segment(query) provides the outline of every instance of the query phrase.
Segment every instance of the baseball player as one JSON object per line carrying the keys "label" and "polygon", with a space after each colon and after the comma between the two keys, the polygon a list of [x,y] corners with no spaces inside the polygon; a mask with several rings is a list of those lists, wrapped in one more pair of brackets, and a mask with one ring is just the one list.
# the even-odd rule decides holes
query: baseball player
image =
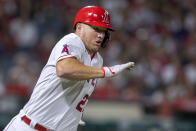
{"label": "baseball player", "polygon": [[20,112],[20,113],[13,118],[9,124],[5,127],[4,131],[36,131],[34,130],[43,131],[76,131],[79,123],[83,124],[81,120],[82,113],[88,101],[89,96],[91,95],[95,87],[97,82],[97,78],[101,78],[112,77],[116,76],[124,70],[129,70],[133,68],[134,64],[133,62],[129,62],[125,64],[117,65],[110,67],[103,67],[103,60],[98,51],[101,47],[105,48],[110,36],[109,31],[114,31],[110,25],[110,16],[108,12],[104,9],[100,7],[94,6],[86,6],[78,11],[77,15],[76,13],[74,24],[73,23],[74,32],[64,36],[55,46],[52,51],[47,63],[43,69],[32,94],[30,99]]}

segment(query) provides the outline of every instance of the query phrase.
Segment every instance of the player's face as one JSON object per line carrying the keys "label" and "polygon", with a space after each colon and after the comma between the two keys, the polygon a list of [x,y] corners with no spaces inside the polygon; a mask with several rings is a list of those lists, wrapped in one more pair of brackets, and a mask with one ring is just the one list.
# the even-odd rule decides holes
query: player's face
{"label": "player's face", "polygon": [[101,43],[102,43],[105,36],[105,32],[107,31],[107,28],[94,26],[89,25],[85,24],[83,24],[83,29],[84,27],[83,34],[83,39],[82,39],[86,47],[86,48],[90,54],[97,52],[100,48],[101,47]]}

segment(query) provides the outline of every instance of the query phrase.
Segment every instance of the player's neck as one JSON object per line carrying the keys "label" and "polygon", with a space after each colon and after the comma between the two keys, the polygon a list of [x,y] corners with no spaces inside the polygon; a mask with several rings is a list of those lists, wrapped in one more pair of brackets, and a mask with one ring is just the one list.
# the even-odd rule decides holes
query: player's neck
{"label": "player's neck", "polygon": [[96,53],[91,51],[87,49],[86,49],[89,55],[92,56]]}

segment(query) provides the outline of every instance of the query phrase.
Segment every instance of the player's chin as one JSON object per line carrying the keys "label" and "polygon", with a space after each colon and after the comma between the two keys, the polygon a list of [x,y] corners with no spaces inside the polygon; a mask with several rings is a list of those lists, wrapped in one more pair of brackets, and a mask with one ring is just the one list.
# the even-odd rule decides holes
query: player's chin
{"label": "player's chin", "polygon": [[100,49],[101,45],[96,45],[95,50],[99,51],[98,50]]}
{"label": "player's chin", "polygon": [[101,46],[96,46],[98,47],[94,47],[92,50],[92,52],[96,53],[97,52],[99,51],[100,47]]}

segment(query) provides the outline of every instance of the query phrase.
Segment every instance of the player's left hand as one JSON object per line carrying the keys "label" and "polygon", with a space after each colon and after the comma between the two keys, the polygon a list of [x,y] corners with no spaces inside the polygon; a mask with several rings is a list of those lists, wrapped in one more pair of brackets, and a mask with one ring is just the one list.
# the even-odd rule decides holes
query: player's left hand
{"label": "player's left hand", "polygon": [[80,120],[79,123],[79,125],[83,126],[87,125],[85,124],[87,123],[82,120]]}
{"label": "player's left hand", "polygon": [[131,62],[130,66],[126,69],[131,70],[135,65],[135,63],[133,62]]}

